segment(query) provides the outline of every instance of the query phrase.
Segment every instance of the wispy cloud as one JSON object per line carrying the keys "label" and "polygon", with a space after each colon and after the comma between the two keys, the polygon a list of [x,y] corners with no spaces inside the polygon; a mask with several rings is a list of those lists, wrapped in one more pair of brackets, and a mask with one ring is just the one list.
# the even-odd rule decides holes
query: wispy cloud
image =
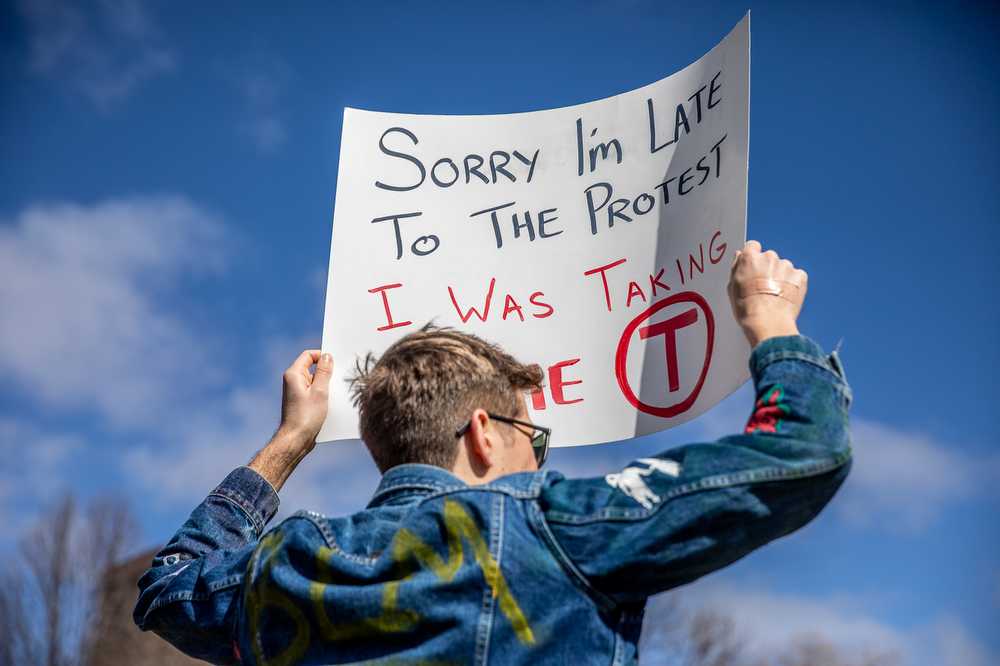
{"label": "wispy cloud", "polygon": [[[202,409],[176,420],[165,430],[142,445],[134,447],[122,458],[123,473],[144,488],[156,488],[155,501],[186,506],[209,491],[234,467],[247,463],[254,453],[268,441],[280,420],[280,374],[304,348],[315,346],[316,340],[275,339],[262,346],[265,350],[258,362],[249,364],[239,373],[244,380],[218,399],[202,405]],[[282,506],[279,518],[302,508],[329,514],[348,513],[362,509],[378,483],[379,474],[363,444],[356,441],[320,445],[303,462],[281,492]]]}
{"label": "wispy cloud", "polygon": [[262,153],[272,152],[283,146],[288,137],[288,132],[283,99],[292,77],[292,71],[283,60],[273,55],[260,54],[221,65],[220,71],[236,93],[239,106],[237,129]]}
{"label": "wispy cloud", "polygon": [[[975,458],[965,449],[940,440],[931,434],[902,429],[869,419],[853,417],[851,423],[854,463],[847,481],[830,506],[834,515],[851,527],[862,529],[874,528],[913,535],[930,528],[954,504],[980,497],[1000,479],[1000,455],[995,453]],[[707,413],[690,423],[652,438],[621,445],[559,449],[552,453],[553,466],[571,476],[596,476],[619,468],[634,458],[689,441],[709,441],[740,431],[750,413],[753,400],[752,386],[748,383]]]}
{"label": "wispy cloud", "polygon": [[280,375],[294,355],[291,350],[297,346],[290,342],[274,341],[264,346],[262,358],[248,360],[235,376],[241,378],[225,392],[185,414],[185,418],[171,420],[162,431],[148,433],[146,440],[131,448],[122,459],[123,471],[141,486],[156,489],[153,500],[163,503],[176,502],[190,504],[192,499],[204,496],[233,468],[247,463],[255,452],[267,441],[277,425],[280,412]]}
{"label": "wispy cloud", "polygon": [[[0,373],[9,378],[6,391],[59,417],[74,412],[98,415],[110,431],[127,432],[132,444],[122,456],[120,473],[160,503],[188,504],[211,489],[230,469],[247,461],[270,437],[279,420],[281,373],[303,348],[317,345],[318,340],[272,339],[257,346],[264,351],[235,370],[223,370],[214,359],[218,341],[203,332],[176,298],[195,279],[223,273],[233,235],[218,216],[182,196],[110,199],[93,205],[59,204],[31,206],[0,225]],[[378,481],[378,473],[361,443],[323,446],[309,458],[282,493],[288,510],[306,507],[333,513],[361,509]],[[17,446],[24,446],[33,473],[0,474],[0,499],[40,504],[56,479],[68,480],[64,463],[66,452],[96,446],[80,438],[59,436],[58,427],[9,420],[0,422],[0,453],[12,460]],[[335,493],[329,479],[338,479]]]}
{"label": "wispy cloud", "polygon": [[685,601],[696,608],[710,608],[731,616],[749,654],[753,656],[775,655],[785,651],[797,636],[820,633],[838,646],[848,646],[857,651],[878,650],[902,653],[906,640],[900,631],[879,620],[868,611],[866,600],[847,597],[828,598],[810,597],[779,593],[762,588],[712,580],[707,580],[689,588],[684,594]]}
{"label": "wispy cloud", "polygon": [[[934,434],[899,428],[892,425],[852,415],[851,432],[854,461],[849,477],[831,505],[835,515],[852,527],[887,529],[900,533],[914,534],[930,528],[951,505],[982,495],[983,490],[1000,480],[1000,455],[994,454],[976,459],[964,448],[942,440]],[[728,398],[691,424],[690,435],[713,439],[740,431],[750,414],[753,401],[752,386],[749,382]]]}
{"label": "wispy cloud", "polygon": [[992,651],[973,636],[957,616],[950,614],[944,614],[918,632],[912,632],[914,660],[914,664],[934,664],[964,666],[987,666],[1000,663],[1000,655]]}
{"label": "wispy cloud", "polygon": [[950,505],[975,497],[1000,478],[1000,456],[994,454],[978,460],[960,448],[938,440],[929,434],[901,429],[865,419],[854,419],[852,423],[852,439],[855,462],[848,480],[836,504],[839,515],[853,525],[861,527],[876,527],[909,534],[920,532],[932,526]]}
{"label": "wispy cloud", "polygon": [[29,41],[31,70],[37,73],[65,83],[88,99],[102,111],[130,95],[141,83],[175,69],[176,58],[171,48],[167,45],[145,3],[141,0],[104,0],[92,3],[61,0],[22,0],[18,6],[26,25]]}
{"label": "wispy cloud", "polygon": [[182,197],[115,199],[89,206],[63,204],[31,207],[0,227],[0,352],[0,370],[18,383],[8,387],[52,407],[94,409],[114,425],[149,426],[150,415],[196,388],[190,382],[210,379],[217,369],[209,357],[205,339],[169,302],[175,283],[190,275],[220,270],[224,266],[223,225],[217,217]]}
{"label": "wispy cloud", "polygon": [[0,417],[0,458],[5,462],[0,467],[0,521],[5,526],[0,536],[0,545],[22,531],[36,514],[41,504],[51,500],[65,488],[68,471],[74,459],[84,447],[83,441],[75,435],[46,433],[23,420]]}
{"label": "wispy cloud", "polygon": [[[31,206],[0,225],[0,372],[10,379],[5,390],[57,417],[76,411],[98,415],[112,431],[127,431],[131,444],[121,457],[119,473],[160,504],[187,505],[209,491],[231,468],[243,464],[268,440],[280,419],[281,373],[303,348],[315,346],[318,340],[272,339],[257,346],[263,351],[237,369],[224,370],[213,359],[217,341],[198,328],[190,314],[178,305],[177,296],[190,280],[223,272],[233,234],[216,215],[182,196],[113,199],[91,205],[59,204]],[[85,455],[97,445],[81,437],[60,435],[58,427],[0,416],[0,456],[22,462],[0,473],[0,513],[12,528],[25,523],[54,492],[70,483],[69,454]],[[359,442],[321,447],[306,461],[284,490],[283,514],[302,507],[333,513],[362,509],[378,480],[378,473],[363,446]]]}

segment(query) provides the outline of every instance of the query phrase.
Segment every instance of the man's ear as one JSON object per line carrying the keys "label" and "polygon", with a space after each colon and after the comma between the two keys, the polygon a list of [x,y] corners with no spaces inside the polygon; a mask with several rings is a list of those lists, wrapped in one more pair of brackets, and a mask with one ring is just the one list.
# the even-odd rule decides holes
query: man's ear
{"label": "man's ear", "polygon": [[465,435],[466,445],[470,463],[473,469],[481,468],[487,470],[497,464],[497,455],[502,445],[499,436],[491,425],[490,417],[485,410],[478,408],[472,412],[470,427]]}

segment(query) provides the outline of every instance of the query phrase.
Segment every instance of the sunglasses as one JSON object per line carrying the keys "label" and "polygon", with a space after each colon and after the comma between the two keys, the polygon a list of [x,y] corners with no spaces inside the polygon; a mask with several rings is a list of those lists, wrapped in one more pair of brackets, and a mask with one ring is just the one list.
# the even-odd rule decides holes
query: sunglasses
{"label": "sunglasses", "polygon": [[[523,426],[531,429],[531,434],[525,433],[530,439],[536,461],[539,468],[541,468],[547,458],[551,433],[551,429],[546,427],[537,425],[529,422],[508,417],[487,413],[489,417],[495,420],[509,424],[513,426]],[[471,419],[466,425],[456,431],[456,437],[461,437],[465,435],[471,427]]]}

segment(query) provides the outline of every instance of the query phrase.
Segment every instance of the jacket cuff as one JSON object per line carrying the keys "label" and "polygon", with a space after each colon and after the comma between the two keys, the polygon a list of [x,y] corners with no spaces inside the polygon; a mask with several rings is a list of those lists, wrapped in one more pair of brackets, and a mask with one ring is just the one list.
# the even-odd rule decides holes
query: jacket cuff
{"label": "jacket cuff", "polygon": [[247,466],[237,468],[230,473],[209,496],[217,496],[225,499],[234,504],[245,513],[254,527],[259,537],[265,526],[277,511],[280,501],[278,495],[268,481]]}
{"label": "jacket cuff", "polygon": [[825,369],[838,378],[841,382],[846,383],[846,377],[836,351],[827,356],[817,342],[805,336],[781,336],[769,338],[757,345],[752,351],[749,362],[750,371],[755,381],[759,379],[765,368],[772,363],[784,360],[796,360],[810,363]]}

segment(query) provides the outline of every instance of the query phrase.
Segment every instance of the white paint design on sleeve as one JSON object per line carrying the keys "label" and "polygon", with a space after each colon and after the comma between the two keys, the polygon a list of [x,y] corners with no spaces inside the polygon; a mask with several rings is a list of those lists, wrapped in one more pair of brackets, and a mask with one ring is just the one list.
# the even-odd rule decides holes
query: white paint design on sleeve
{"label": "white paint design on sleeve", "polygon": [[173,572],[162,577],[160,580],[164,580],[168,578],[176,576],[182,572],[190,566],[190,563],[188,563],[176,571]]}
{"label": "white paint design on sleeve", "polygon": [[660,497],[649,488],[644,479],[654,472],[659,472],[674,477],[679,476],[681,468],[676,461],[651,458],[642,458],[637,461],[646,467],[626,467],[619,473],[613,473],[605,476],[606,482],[611,486],[623,492],[648,510],[661,501]]}

